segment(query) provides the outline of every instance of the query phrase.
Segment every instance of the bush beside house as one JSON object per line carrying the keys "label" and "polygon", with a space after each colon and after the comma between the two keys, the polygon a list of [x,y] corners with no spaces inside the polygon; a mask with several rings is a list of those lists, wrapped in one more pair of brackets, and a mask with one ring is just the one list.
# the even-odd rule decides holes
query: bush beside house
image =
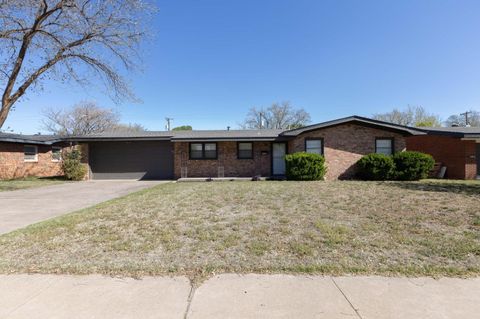
{"label": "bush beside house", "polygon": [[86,168],[81,162],[82,155],[80,150],[76,149],[71,149],[73,150],[65,151],[62,155],[63,159],[62,164],[62,168],[66,179],[76,181],[80,181],[84,179],[88,170]]}
{"label": "bush beside house", "polygon": [[408,151],[397,153],[391,156],[380,154],[369,154],[362,157],[358,162],[358,177],[365,180],[417,180],[427,178],[430,170],[433,169],[434,164],[434,160],[432,156],[420,152]]}
{"label": "bush beside house", "polygon": [[364,156],[358,161],[358,174],[361,179],[368,180],[387,180],[395,177],[395,164],[392,156],[381,154],[372,153]]}
{"label": "bush beside house", "polygon": [[326,171],[325,160],[323,156],[316,154],[301,152],[285,155],[286,173],[287,179],[292,180],[307,181],[320,180],[324,179]]}
{"label": "bush beside house", "polygon": [[393,160],[395,164],[396,174],[396,179],[401,180],[417,180],[427,178],[429,171],[433,169],[435,162],[432,156],[424,153],[412,151],[407,151],[403,152],[400,152],[393,155]]}

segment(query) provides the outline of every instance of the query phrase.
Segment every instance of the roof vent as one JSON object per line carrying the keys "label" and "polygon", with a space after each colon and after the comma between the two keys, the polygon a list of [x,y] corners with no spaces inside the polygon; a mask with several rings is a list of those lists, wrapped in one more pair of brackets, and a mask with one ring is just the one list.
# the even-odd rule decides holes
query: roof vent
{"label": "roof vent", "polygon": [[230,131],[230,126],[227,126],[227,131]]}

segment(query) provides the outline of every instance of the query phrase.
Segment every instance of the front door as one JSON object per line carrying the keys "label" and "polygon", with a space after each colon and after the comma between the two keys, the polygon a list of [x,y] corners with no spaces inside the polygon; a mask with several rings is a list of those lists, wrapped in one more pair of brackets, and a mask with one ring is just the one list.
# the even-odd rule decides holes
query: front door
{"label": "front door", "polygon": [[479,177],[480,175],[480,143],[477,143],[476,146],[476,155],[477,171],[477,177]]}
{"label": "front door", "polygon": [[285,158],[287,147],[286,143],[273,143],[272,146],[272,171],[273,175],[285,175]]}

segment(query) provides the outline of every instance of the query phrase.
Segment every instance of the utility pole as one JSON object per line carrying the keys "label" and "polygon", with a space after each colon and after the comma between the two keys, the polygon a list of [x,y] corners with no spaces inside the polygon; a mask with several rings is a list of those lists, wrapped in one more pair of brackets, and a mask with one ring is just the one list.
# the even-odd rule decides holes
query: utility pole
{"label": "utility pole", "polygon": [[461,116],[465,116],[465,125],[468,127],[469,126],[468,115],[473,112],[467,111],[465,112],[460,114]]}
{"label": "utility pole", "polygon": [[168,117],[165,118],[166,122],[166,130],[169,131],[171,130],[171,121],[172,121],[175,119]]}

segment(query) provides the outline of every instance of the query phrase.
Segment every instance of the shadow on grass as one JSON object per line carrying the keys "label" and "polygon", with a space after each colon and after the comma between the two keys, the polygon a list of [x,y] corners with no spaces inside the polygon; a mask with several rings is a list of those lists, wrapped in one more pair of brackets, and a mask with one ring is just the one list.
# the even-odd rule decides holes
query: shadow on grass
{"label": "shadow on grass", "polygon": [[453,193],[469,195],[475,195],[480,196],[480,181],[455,181],[433,180],[427,180],[425,181],[409,181],[389,183],[384,185],[391,187],[396,187],[409,190],[438,192]]}
{"label": "shadow on grass", "polygon": [[39,180],[52,181],[67,181],[67,179],[63,176],[52,176],[48,177],[40,177],[36,178]]}
{"label": "shadow on grass", "polygon": [[26,177],[16,178],[4,180],[5,181],[10,182],[34,181],[67,181],[67,179],[63,176],[58,176],[40,177],[32,176],[28,176]]}

